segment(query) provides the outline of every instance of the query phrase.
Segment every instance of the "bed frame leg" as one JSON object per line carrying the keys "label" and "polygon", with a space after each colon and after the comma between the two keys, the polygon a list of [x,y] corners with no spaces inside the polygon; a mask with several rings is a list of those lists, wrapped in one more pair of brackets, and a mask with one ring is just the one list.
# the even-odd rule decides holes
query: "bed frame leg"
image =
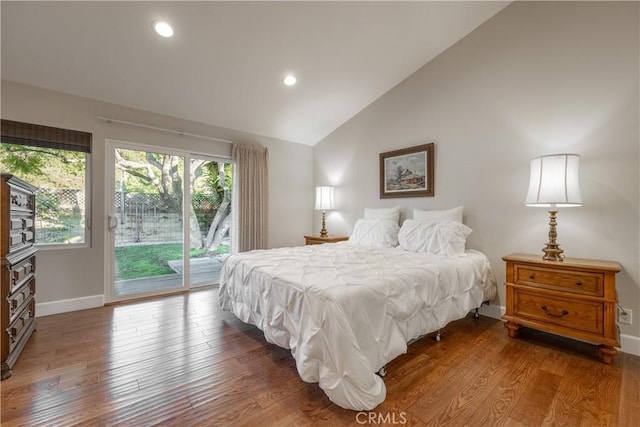
{"label": "bed frame leg", "polygon": [[438,342],[442,341],[441,340],[441,333],[439,329],[436,333],[435,340]]}
{"label": "bed frame leg", "polygon": [[382,367],[381,367],[377,373],[380,377],[384,378],[387,374],[386,365]]}
{"label": "bed frame leg", "polygon": [[[473,318],[475,319],[479,319],[480,315],[479,314],[479,307],[478,307],[474,309]],[[481,306],[486,304],[487,305],[491,304],[490,303],[490,301],[483,301],[481,304]]]}

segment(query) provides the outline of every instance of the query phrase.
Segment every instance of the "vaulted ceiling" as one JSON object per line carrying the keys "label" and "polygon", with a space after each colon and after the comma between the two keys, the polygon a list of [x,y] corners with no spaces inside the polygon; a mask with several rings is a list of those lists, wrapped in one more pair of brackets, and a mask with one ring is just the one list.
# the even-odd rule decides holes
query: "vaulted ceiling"
{"label": "vaulted ceiling", "polygon": [[[505,7],[509,2],[477,1],[427,2],[190,2],[184,1],[162,2],[21,2],[1,1],[2,78],[9,80],[181,118],[310,145],[315,144],[368,105]],[[152,30],[152,22],[159,19],[169,21],[176,32],[172,38],[162,38]],[[288,72],[297,75],[298,83],[292,87],[285,86],[281,80]]]}

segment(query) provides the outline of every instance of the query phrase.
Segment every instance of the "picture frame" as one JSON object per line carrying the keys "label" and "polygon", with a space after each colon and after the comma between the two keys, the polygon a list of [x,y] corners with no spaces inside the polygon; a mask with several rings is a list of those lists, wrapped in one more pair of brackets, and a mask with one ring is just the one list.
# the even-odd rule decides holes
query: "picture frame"
{"label": "picture frame", "polygon": [[380,198],[419,197],[434,197],[434,143],[428,143],[422,145],[381,153],[379,157],[380,165]]}

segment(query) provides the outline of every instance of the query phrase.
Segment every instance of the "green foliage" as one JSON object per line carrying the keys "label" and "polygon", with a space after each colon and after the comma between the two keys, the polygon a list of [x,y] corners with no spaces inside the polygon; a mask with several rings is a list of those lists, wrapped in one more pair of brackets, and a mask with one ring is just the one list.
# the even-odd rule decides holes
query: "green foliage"
{"label": "green foliage", "polygon": [[[116,162],[120,166],[115,178],[122,182],[123,189],[128,192],[143,193],[156,193],[157,191],[156,187],[147,179],[142,178],[129,173],[131,171],[139,171],[143,173],[147,173],[141,168],[125,167]],[[133,150],[128,150],[119,148],[118,151],[120,155],[124,160],[131,161],[143,164],[148,164],[148,161],[146,157],[146,152]],[[155,153],[150,153],[150,156],[157,161],[159,154]]]}
{"label": "green foliage", "polygon": [[[176,260],[183,259],[183,245],[179,243],[172,243],[168,244],[142,245],[117,247],[115,250],[116,264],[118,268],[118,280],[124,280],[170,274],[175,273],[168,265],[168,260]],[[204,249],[190,250],[190,257],[192,258],[204,255],[206,251]]]}
{"label": "green foliage", "polygon": [[2,143],[0,147],[0,165],[2,170],[13,174],[39,187],[46,188],[71,188],[80,189],[84,188],[85,153],[72,151],[24,146],[13,144]]}
{"label": "green foliage", "polygon": [[220,205],[221,200],[216,192],[212,194],[206,192],[198,191],[192,195],[192,201],[193,209],[197,219],[201,232],[206,233],[215,215],[216,211]]}
{"label": "green foliage", "polygon": [[82,222],[82,216],[79,214],[70,214],[66,213],[54,219],[55,221],[48,222],[48,226],[42,227],[37,230],[37,242],[43,244],[59,244],[76,243],[80,241],[84,241],[84,228]]}
{"label": "green foliage", "polygon": [[219,171],[219,163],[212,161],[213,162],[208,162],[203,165],[204,188],[212,193],[218,193],[221,199],[224,192],[225,187],[231,190],[232,188],[233,168],[231,163],[224,163],[224,177],[222,183],[221,181]]}
{"label": "green foliage", "polygon": [[43,174],[42,168],[44,164],[46,164],[44,156],[30,156],[25,152],[15,153],[12,149],[15,145],[2,143],[1,145],[2,153],[1,158],[3,169],[17,176],[26,176],[32,173],[39,175]]}
{"label": "green foliage", "polygon": [[[40,191],[36,194],[36,218],[36,235],[37,243],[67,243],[71,240],[78,241],[84,241],[84,219],[81,214],[85,185],[85,172],[86,154],[82,152],[26,146],[15,144],[1,143],[0,148],[0,169],[15,175],[38,187]],[[63,195],[62,189],[70,190]],[[80,193],[80,199],[75,198]]]}
{"label": "green foliage", "polygon": [[220,163],[213,161],[208,161],[201,166],[202,170],[202,174],[193,185],[196,190],[192,196],[192,202],[194,209],[200,228],[204,234],[206,234],[215,217],[216,213],[224,199],[225,187],[230,196],[231,190],[233,174],[232,164],[228,163],[222,163],[224,172],[222,180],[219,171]]}
{"label": "green foliage", "polygon": [[117,180],[122,183],[122,188],[125,192],[130,193],[138,193],[153,194],[158,193],[156,187],[149,182],[129,174],[125,171],[118,171],[116,175]]}
{"label": "green foliage", "polygon": [[218,254],[227,254],[231,252],[231,250],[229,246],[224,244],[220,244],[216,249],[215,253]]}
{"label": "green foliage", "polygon": [[50,220],[54,220],[59,217],[64,213],[60,206],[60,202],[59,197],[57,193],[49,192],[37,192],[36,195],[37,206],[39,210],[40,217],[44,219]]}
{"label": "green foliage", "polygon": [[169,211],[181,211],[183,191],[184,158],[181,156],[133,150],[128,150],[119,148],[115,150],[116,165],[120,172],[116,177],[125,191],[140,193],[158,193],[162,202]]}

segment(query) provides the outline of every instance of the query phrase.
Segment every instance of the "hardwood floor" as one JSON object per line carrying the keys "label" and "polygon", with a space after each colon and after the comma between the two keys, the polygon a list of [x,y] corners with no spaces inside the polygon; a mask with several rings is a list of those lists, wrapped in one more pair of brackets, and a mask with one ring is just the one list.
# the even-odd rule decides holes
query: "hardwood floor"
{"label": "hardwood floor", "polygon": [[485,426],[502,425],[515,426],[564,425],[574,426],[640,426],[640,357],[621,353],[610,366],[597,361],[595,346],[524,329],[518,339],[509,339],[501,321],[482,317],[476,321],[470,316],[444,328],[441,343],[427,337],[411,345],[408,352],[388,364],[387,400],[370,413],[359,413],[334,406],[317,385],[301,382],[289,351],[266,343],[261,332],[219,309],[216,288],[208,288],[187,294],[38,318],[38,328],[14,369],[13,376],[1,383],[1,423],[8,426],[141,425],[189,426],[198,425],[376,425]]}

